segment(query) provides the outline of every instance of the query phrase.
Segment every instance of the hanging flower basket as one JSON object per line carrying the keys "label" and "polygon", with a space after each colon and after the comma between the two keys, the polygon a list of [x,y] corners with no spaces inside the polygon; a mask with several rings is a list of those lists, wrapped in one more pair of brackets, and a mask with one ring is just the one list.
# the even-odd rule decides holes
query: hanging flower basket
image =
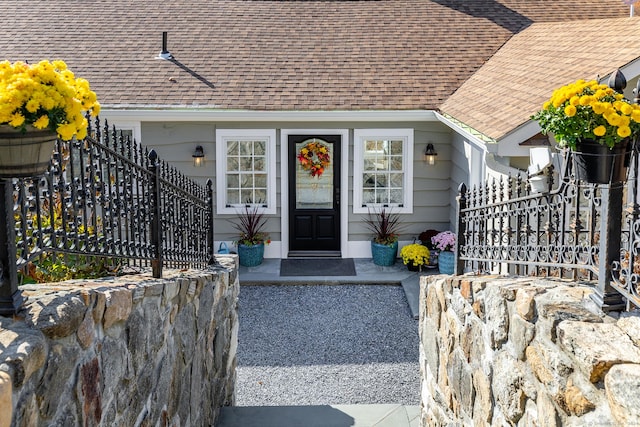
{"label": "hanging flower basket", "polygon": [[29,125],[25,127],[25,131],[20,130],[7,125],[0,125],[0,178],[12,178],[31,177],[41,175],[47,170],[56,141],[56,133],[47,129],[41,130]]}
{"label": "hanging flower basket", "polygon": [[616,145],[610,149],[605,145],[600,144],[598,141],[585,139],[578,143],[573,155],[576,178],[589,183],[606,184],[621,182],[626,180],[628,166],[630,153],[628,139]]}

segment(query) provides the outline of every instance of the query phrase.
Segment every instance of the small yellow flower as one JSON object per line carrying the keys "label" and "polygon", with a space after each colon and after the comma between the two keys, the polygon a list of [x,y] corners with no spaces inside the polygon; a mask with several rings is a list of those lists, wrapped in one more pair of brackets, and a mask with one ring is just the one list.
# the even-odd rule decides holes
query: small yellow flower
{"label": "small yellow flower", "polygon": [[606,129],[605,126],[601,125],[599,126],[597,126],[593,131],[594,135],[598,136],[598,137],[602,136],[606,133]]}
{"label": "small yellow flower", "polygon": [[33,126],[39,129],[44,129],[48,127],[49,123],[49,118],[47,115],[43,115],[33,123]]}
{"label": "small yellow flower", "polygon": [[626,138],[626,137],[630,136],[631,132],[630,128],[627,126],[619,126],[617,130],[617,134],[622,138]]}
{"label": "small yellow flower", "polygon": [[25,121],[25,117],[21,114],[20,113],[16,113],[11,116],[11,118],[8,124],[14,127],[18,127],[22,125]]}
{"label": "small yellow flower", "polygon": [[567,105],[564,110],[564,112],[567,117],[571,117],[575,116],[577,110],[575,106],[571,105]]}

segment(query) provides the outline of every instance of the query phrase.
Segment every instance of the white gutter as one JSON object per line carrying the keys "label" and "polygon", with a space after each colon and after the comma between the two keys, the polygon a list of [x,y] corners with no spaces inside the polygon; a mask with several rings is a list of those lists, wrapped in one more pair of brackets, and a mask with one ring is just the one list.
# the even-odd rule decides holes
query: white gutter
{"label": "white gutter", "polygon": [[471,133],[454,122],[440,114],[441,113],[434,112],[436,118],[441,122],[462,136],[472,145],[483,152],[487,153],[496,152],[497,150],[497,144],[490,144],[476,136]]}
{"label": "white gutter", "polygon": [[112,106],[106,105],[101,108],[101,116],[113,120],[120,120],[146,122],[187,121],[274,122],[278,121],[293,122],[319,121],[346,122],[360,121],[365,122],[393,121],[397,122],[426,121],[438,121],[433,110],[369,110],[351,111],[347,110],[315,111],[281,111],[225,110],[219,110],[208,108],[181,108],[156,106],[145,108],[129,108],[119,105]]}

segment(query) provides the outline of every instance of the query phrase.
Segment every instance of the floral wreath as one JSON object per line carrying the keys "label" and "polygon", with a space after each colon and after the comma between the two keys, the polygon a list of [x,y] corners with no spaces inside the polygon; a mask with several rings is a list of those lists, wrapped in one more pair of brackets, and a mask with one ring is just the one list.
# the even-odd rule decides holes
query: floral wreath
{"label": "floral wreath", "polygon": [[320,177],[326,168],[330,163],[330,159],[329,150],[327,146],[321,142],[311,141],[301,148],[301,149],[297,156],[300,166],[306,171],[310,171],[310,175],[313,177]]}

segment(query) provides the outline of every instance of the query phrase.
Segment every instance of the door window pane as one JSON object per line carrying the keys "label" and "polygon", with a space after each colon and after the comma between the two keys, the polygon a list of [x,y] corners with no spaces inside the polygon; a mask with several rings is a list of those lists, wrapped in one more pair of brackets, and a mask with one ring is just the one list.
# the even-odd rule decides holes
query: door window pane
{"label": "door window pane", "polygon": [[296,144],[296,179],[295,183],[296,199],[296,209],[333,209],[333,180],[334,176],[333,163],[333,144],[317,138],[312,138]]}

